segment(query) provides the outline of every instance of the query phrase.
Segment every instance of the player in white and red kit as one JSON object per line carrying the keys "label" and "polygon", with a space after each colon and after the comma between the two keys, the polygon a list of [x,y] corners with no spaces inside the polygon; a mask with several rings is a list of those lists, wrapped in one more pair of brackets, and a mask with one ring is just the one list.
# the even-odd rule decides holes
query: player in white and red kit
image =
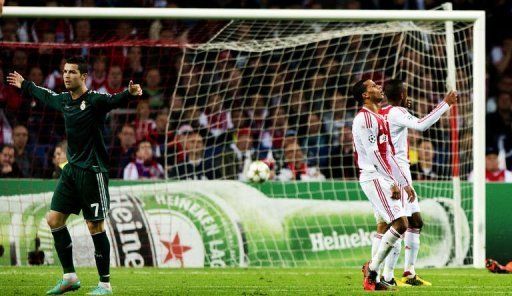
{"label": "player in white and red kit", "polygon": [[[438,121],[445,112],[449,110],[451,105],[455,104],[457,100],[457,93],[454,91],[449,92],[443,101],[438,104],[432,111],[421,119],[412,115],[404,108],[407,103],[407,89],[401,80],[394,79],[387,82],[384,89],[389,105],[382,108],[379,113],[385,117],[390,135],[390,145],[401,169],[406,175],[408,182],[412,184],[412,181],[408,156],[408,128],[420,131],[425,131]],[[401,247],[401,241],[397,241],[393,249],[388,256],[386,260],[383,275],[384,279],[383,283],[391,285],[399,285],[403,283],[410,285],[432,285],[418,276],[417,277],[414,267],[416,259],[418,254],[420,242],[420,232],[423,225],[423,221],[420,214],[420,209],[417,197],[413,202],[405,204],[406,215],[408,216],[409,227],[406,232],[404,237],[405,247],[405,264],[403,277],[401,282],[396,282],[394,278],[394,269],[400,253]],[[377,216],[378,223],[377,234],[373,240],[372,249],[380,243],[380,237],[387,227],[386,222],[381,219]]]}
{"label": "player in white and red kit", "polygon": [[355,117],[353,122],[352,129],[355,151],[355,160],[360,170],[359,180],[361,188],[380,217],[390,226],[383,236],[378,250],[372,255],[372,259],[363,266],[364,281],[363,286],[365,290],[386,289],[385,286],[377,285],[377,270],[388,254],[397,240],[401,239],[408,226],[404,205],[406,201],[402,197],[400,186],[408,193],[410,201],[414,201],[415,193],[406,177],[399,167],[397,162],[392,153],[388,140],[387,124],[382,116],[378,114],[380,104],[384,98],[383,89],[371,80],[361,80],[354,85],[353,90],[354,98],[364,106]]}

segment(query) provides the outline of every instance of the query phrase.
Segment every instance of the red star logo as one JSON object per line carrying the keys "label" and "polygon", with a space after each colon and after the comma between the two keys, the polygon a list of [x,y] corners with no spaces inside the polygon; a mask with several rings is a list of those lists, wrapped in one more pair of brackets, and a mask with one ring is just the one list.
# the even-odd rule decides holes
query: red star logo
{"label": "red star logo", "polygon": [[177,232],[172,242],[165,241],[161,240],[161,243],[167,248],[168,252],[165,259],[163,263],[165,263],[174,258],[175,258],[180,261],[181,267],[183,267],[183,253],[184,253],[191,249],[191,247],[189,246],[184,246],[180,244],[180,238],[178,233]]}

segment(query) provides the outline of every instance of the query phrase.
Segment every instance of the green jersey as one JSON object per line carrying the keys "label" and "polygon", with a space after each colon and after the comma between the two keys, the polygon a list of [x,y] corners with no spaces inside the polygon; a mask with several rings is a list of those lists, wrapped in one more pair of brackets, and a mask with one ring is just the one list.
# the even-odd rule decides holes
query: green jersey
{"label": "green jersey", "polygon": [[99,93],[89,90],[76,100],[73,100],[69,92],[58,94],[50,90],[35,85],[33,82],[25,80],[22,84],[22,89],[23,93],[36,98],[52,108],[62,112],[64,117],[68,144],[67,153],[68,162],[79,167],[92,170],[96,172],[108,172],[108,156],[106,147],[102,133],[106,119],[106,114],[121,103],[131,97],[130,93],[126,91],[113,95]]}

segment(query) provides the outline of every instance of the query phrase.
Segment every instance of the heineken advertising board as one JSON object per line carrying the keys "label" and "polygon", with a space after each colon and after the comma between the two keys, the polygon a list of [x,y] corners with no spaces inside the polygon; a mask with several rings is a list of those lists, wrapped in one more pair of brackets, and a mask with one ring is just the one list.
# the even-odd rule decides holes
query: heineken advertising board
{"label": "heineken advertising board", "polygon": [[[110,187],[110,213],[105,225],[112,246],[111,251],[112,265],[131,267],[155,266],[160,267],[228,267],[263,266],[287,267],[302,266],[357,266],[369,258],[372,238],[375,228],[375,219],[369,201],[345,201],[310,199],[269,198],[259,190],[241,182],[231,181],[188,181],[180,182]],[[6,252],[0,259],[0,265],[28,265],[27,253],[34,250],[34,238],[39,237],[45,264],[58,264],[51,233],[45,219],[53,193],[46,193],[6,196],[0,197],[0,241]],[[422,248],[418,262],[419,266],[447,266],[453,261],[455,244],[454,213],[458,212],[464,219],[460,230],[464,255],[469,253],[470,229],[465,213],[449,199],[445,198],[424,199],[420,203],[425,224],[422,234]],[[72,215],[68,221],[68,228],[72,236],[74,260],[77,266],[94,266],[94,247],[83,218]]]}

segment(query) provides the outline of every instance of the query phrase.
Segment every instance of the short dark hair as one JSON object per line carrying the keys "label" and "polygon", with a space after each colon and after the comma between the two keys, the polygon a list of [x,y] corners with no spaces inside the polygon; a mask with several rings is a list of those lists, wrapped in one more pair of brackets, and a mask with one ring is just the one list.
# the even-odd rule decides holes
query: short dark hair
{"label": "short dark hair", "polygon": [[388,102],[390,102],[397,103],[401,101],[401,96],[404,90],[403,83],[401,80],[397,79],[391,79],[385,84],[384,88],[384,92],[387,98]]}
{"label": "short dark hair", "polygon": [[78,69],[81,75],[82,74],[87,74],[88,72],[88,66],[87,62],[83,57],[79,56],[74,56],[66,59],[66,63],[70,64],[74,64],[78,65]]}
{"label": "short dark hair", "polygon": [[356,101],[357,102],[362,105],[364,103],[363,96],[363,92],[364,94],[367,90],[367,86],[364,83],[369,79],[361,79],[363,80],[359,80],[357,83],[356,82],[352,88],[352,92],[353,96]]}

